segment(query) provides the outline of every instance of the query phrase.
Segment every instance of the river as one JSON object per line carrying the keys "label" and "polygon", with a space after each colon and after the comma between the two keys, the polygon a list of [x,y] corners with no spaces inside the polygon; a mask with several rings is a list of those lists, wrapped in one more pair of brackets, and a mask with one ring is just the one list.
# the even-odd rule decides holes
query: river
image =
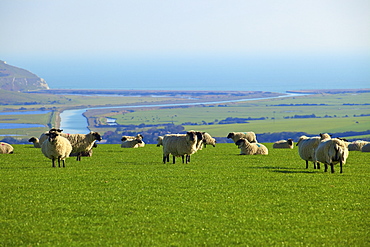
{"label": "river", "polygon": [[305,94],[286,94],[288,95],[283,95],[275,97],[254,98],[234,100],[221,101],[203,102],[183,103],[173,104],[165,104],[143,105],[123,105],[119,106],[99,107],[95,107],[73,110],[67,110],[63,111],[60,115],[61,120],[60,127],[63,131],[65,133],[75,134],[80,133],[84,134],[89,132],[88,124],[87,120],[83,115],[84,112],[91,109],[101,109],[124,108],[135,108],[152,107],[175,106],[201,105],[206,104],[215,104],[236,102],[249,101],[278,98],[298,96],[302,96]]}

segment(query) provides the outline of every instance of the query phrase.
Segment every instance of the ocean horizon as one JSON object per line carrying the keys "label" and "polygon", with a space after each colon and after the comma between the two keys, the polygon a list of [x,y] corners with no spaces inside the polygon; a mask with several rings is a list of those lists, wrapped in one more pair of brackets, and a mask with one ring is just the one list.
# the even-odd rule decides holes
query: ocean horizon
{"label": "ocean horizon", "polygon": [[189,55],[175,56],[104,56],[72,57],[68,56],[56,57],[13,57],[9,60],[1,58],[11,65],[26,69],[44,79],[52,89],[83,89],[138,90],[179,90],[246,91],[266,91],[283,93],[289,90],[320,89],[357,89],[370,87],[370,57],[366,55],[353,54],[351,55],[305,55],[289,56],[285,55],[257,56],[228,55],[222,56],[193,56]]}

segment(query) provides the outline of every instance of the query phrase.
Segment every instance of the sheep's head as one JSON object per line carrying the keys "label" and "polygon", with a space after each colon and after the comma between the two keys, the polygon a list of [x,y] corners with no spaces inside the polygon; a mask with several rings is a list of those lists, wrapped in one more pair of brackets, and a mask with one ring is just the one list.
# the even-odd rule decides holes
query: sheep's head
{"label": "sheep's head", "polygon": [[27,141],[30,142],[34,142],[32,143],[37,142],[37,138],[36,137],[32,137]]}
{"label": "sheep's head", "polygon": [[247,141],[244,139],[239,139],[239,140],[235,142],[235,146],[236,144],[240,149],[241,144],[242,145]]}
{"label": "sheep's head", "polygon": [[60,136],[60,133],[58,132],[51,132],[44,134],[49,137],[48,138],[49,142],[54,142],[56,138],[56,137]]}
{"label": "sheep's head", "polygon": [[193,131],[189,131],[188,133],[187,131],[187,136],[188,136],[190,141],[195,141],[196,140],[196,136],[197,136],[195,132]]}
{"label": "sheep's head", "polygon": [[232,132],[230,132],[227,137],[228,138],[233,138],[235,134]]}
{"label": "sheep's head", "polygon": [[58,132],[60,133],[64,130],[61,129],[53,128],[48,131],[50,132]]}
{"label": "sheep's head", "polygon": [[287,141],[288,145],[292,146],[293,144],[293,140],[292,139],[288,139]]}
{"label": "sheep's head", "polygon": [[127,138],[126,137],[122,137],[121,140],[122,142],[127,140]]}
{"label": "sheep's head", "polygon": [[138,138],[143,139],[143,136],[140,134],[139,134],[135,137]]}
{"label": "sheep's head", "polygon": [[103,140],[102,139],[101,135],[97,132],[93,132],[92,135],[94,136],[95,140],[99,141]]}

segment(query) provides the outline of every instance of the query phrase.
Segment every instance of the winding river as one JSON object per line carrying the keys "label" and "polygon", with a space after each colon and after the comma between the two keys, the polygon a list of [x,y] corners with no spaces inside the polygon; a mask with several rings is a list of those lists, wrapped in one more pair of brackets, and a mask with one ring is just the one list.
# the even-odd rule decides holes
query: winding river
{"label": "winding river", "polygon": [[302,96],[305,94],[287,94],[285,95],[273,97],[254,98],[234,100],[221,101],[203,102],[181,103],[175,104],[176,103],[170,104],[165,104],[143,105],[123,105],[119,106],[99,107],[95,107],[73,110],[67,110],[63,111],[60,115],[61,119],[60,128],[64,130],[62,132],[74,134],[79,133],[88,133],[89,131],[87,119],[82,115],[85,111],[92,109],[102,109],[125,108],[134,108],[153,107],[176,106],[187,106],[194,105],[213,104],[228,103],[235,102],[250,101],[266,99],[280,98],[298,96]]}

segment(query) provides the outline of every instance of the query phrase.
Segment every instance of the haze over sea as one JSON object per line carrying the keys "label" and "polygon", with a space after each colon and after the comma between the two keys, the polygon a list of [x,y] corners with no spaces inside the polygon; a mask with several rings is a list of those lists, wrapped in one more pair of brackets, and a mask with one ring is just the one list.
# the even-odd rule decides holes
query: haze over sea
{"label": "haze over sea", "polygon": [[235,54],[201,55],[194,54],[170,56],[156,55],[136,55],[106,56],[54,57],[53,59],[40,57],[27,58],[19,56],[6,60],[10,64],[27,69],[45,79],[50,88],[75,89],[113,89],[136,90],[190,90],[245,91],[261,91],[284,92],[288,90],[313,89],[331,89],[370,88],[370,56],[361,54],[299,55],[287,55],[281,54],[263,55],[251,54],[245,55]]}

